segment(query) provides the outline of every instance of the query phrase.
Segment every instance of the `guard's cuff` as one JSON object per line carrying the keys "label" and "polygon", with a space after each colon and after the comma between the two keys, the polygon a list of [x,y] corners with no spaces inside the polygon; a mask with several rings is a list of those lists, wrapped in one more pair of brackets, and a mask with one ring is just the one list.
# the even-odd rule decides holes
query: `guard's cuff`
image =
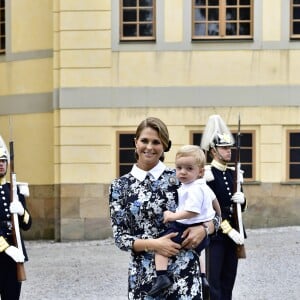
{"label": "guard's cuff", "polygon": [[224,234],[228,234],[232,229],[231,225],[229,224],[228,220],[224,220],[224,222],[223,220],[220,226],[223,231]]}
{"label": "guard's cuff", "polygon": [[4,251],[10,246],[7,242],[3,236],[0,236],[0,252],[3,252]]}
{"label": "guard's cuff", "polygon": [[24,209],[23,222],[26,224],[28,224],[30,217],[29,213],[25,210],[27,209]]}

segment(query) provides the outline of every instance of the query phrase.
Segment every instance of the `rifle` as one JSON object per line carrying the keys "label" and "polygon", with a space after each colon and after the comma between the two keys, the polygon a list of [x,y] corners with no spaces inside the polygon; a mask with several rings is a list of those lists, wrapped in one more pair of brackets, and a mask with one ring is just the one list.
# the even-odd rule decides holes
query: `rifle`
{"label": "rifle", "polygon": [[[240,152],[240,135],[241,137],[240,128],[240,117],[239,115],[238,124],[238,131],[236,141],[236,152],[235,171],[235,175],[234,192],[240,192],[241,190],[241,182],[240,178],[241,174]],[[233,206],[233,214],[235,229],[239,232],[242,237],[242,238],[244,242],[244,231],[242,219],[241,204],[239,203],[234,203]],[[236,249],[236,253],[238,258],[246,258],[246,253],[244,244],[240,245],[238,244]]]}
{"label": "rifle", "polygon": [[[9,141],[10,155],[10,196],[11,202],[14,201],[19,201],[18,199],[17,188],[16,175],[14,171],[14,150],[13,141]],[[12,224],[12,234],[14,246],[21,250],[23,249],[22,246],[20,231],[19,224],[18,214],[14,213],[12,216],[11,220]],[[19,282],[27,280],[26,279],[26,277],[24,263],[18,263],[16,264],[17,270],[17,278]]]}

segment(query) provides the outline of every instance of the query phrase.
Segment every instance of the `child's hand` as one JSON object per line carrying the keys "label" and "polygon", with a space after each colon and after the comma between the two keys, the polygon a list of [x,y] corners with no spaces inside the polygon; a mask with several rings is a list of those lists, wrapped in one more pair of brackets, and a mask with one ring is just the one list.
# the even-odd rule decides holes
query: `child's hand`
{"label": "child's hand", "polygon": [[173,217],[174,213],[170,211],[166,210],[165,212],[164,210],[164,221],[162,222],[166,223],[172,221],[173,221]]}

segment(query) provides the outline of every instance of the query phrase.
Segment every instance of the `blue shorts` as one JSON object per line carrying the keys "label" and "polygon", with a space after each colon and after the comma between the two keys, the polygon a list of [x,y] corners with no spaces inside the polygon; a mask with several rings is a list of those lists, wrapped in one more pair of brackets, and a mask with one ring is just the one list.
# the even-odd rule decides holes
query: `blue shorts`
{"label": "blue shorts", "polygon": [[[178,232],[178,235],[172,238],[172,241],[177,242],[175,243],[181,244],[184,240],[186,238],[182,238],[182,235],[185,230],[190,227],[195,226],[201,225],[203,223],[189,224],[184,224],[174,221],[176,222],[171,222],[168,224],[168,228],[164,231],[163,236],[169,234],[169,233]],[[203,239],[199,245],[194,249],[197,253],[199,256],[201,252],[201,251],[206,248],[209,245],[210,239],[208,235],[207,237]]]}

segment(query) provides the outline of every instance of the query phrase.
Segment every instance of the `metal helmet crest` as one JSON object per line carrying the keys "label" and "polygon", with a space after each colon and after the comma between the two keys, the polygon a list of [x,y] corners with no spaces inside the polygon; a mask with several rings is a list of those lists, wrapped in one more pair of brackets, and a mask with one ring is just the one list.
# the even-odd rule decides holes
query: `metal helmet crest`
{"label": "metal helmet crest", "polygon": [[234,145],[234,138],[230,131],[223,120],[220,116],[221,115],[211,115],[209,118],[203,133],[201,141],[201,148],[207,151],[211,148],[213,148],[217,146],[221,147],[232,146]]}

